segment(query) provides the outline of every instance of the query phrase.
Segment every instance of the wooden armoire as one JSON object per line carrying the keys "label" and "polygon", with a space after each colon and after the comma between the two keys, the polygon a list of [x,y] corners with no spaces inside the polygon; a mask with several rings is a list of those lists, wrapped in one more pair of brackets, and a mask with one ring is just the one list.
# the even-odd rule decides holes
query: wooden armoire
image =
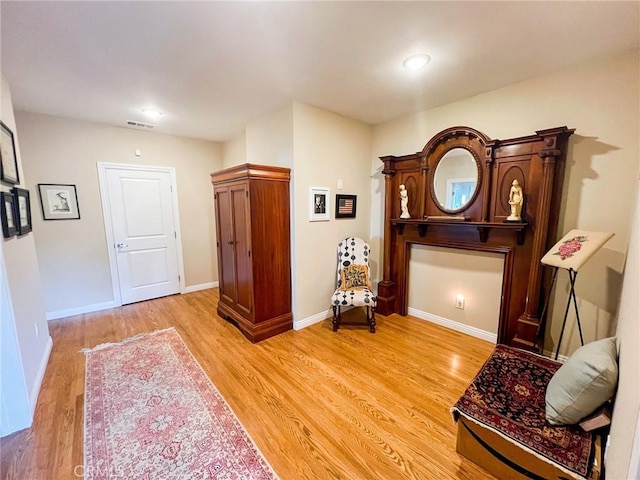
{"label": "wooden armoire", "polygon": [[291,170],[287,168],[250,164],[245,164],[212,173],[211,180],[213,185],[217,235],[217,245],[220,297],[217,312],[221,317],[233,320],[245,336],[254,343],[292,328],[291,293],[290,206],[289,183]]}

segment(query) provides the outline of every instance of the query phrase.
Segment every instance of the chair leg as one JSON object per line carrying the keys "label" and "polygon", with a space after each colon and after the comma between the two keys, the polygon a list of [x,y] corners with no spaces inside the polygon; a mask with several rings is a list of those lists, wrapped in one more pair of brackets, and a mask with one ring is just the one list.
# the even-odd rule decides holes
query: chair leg
{"label": "chair leg", "polygon": [[[370,307],[368,306],[366,307],[367,311],[367,321],[369,325],[370,329],[370,333],[375,333],[376,326],[375,319],[375,307],[373,306]],[[369,308],[371,308],[371,316],[369,313]]]}
{"label": "chair leg", "polygon": [[333,313],[332,328],[335,333],[338,329],[339,327],[340,316],[341,316],[340,308],[339,304],[338,306],[335,305],[331,308],[333,308]]}

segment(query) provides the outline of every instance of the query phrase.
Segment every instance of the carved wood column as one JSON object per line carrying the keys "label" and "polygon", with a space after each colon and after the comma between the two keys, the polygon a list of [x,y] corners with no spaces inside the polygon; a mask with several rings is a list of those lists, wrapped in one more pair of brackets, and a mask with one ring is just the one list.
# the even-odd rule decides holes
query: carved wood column
{"label": "carved wood column", "polygon": [[383,279],[378,283],[377,310],[381,315],[389,315],[395,312],[396,286],[392,278],[392,247],[395,239],[392,230],[391,218],[393,214],[393,201],[395,197],[392,192],[393,186],[393,178],[395,171],[391,166],[391,159],[395,157],[380,157],[384,164],[383,173],[385,177],[385,207],[384,238]]}
{"label": "carved wood column", "polygon": [[555,169],[557,159],[563,153],[556,146],[557,139],[554,135],[543,139],[544,147],[539,153],[542,163],[542,180],[538,194],[538,204],[536,214],[536,218],[540,220],[537,224],[534,233],[531,258],[527,288],[525,310],[518,320],[516,335],[513,340],[513,344],[529,350],[538,349],[537,340],[540,323],[540,299],[543,268],[540,260],[546,252],[548,228],[548,222],[552,201]]}
{"label": "carved wood column", "polygon": [[492,170],[494,155],[494,148],[497,143],[496,141],[492,141],[486,144],[484,155],[484,167],[482,183],[483,181],[482,189],[483,187],[482,196],[483,200],[482,215],[481,217],[484,222],[489,221],[491,203],[490,198],[492,179]]}
{"label": "carved wood column", "polygon": [[429,169],[426,155],[422,155],[420,158],[420,164],[421,186],[419,190],[420,194],[420,200],[419,211],[417,217],[420,218],[426,218],[425,206],[426,196],[425,192],[429,191],[427,183],[429,178],[428,171]]}

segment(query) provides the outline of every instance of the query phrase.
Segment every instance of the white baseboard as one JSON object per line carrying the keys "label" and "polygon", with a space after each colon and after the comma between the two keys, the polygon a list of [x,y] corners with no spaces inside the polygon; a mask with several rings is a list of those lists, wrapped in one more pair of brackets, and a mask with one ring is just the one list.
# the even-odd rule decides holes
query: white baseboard
{"label": "white baseboard", "polygon": [[48,321],[67,317],[77,315],[99,311],[117,307],[119,305],[114,301],[110,301],[97,304],[85,305],[84,306],[61,310],[56,311],[46,312],[46,318]]}
{"label": "white baseboard", "polygon": [[[303,319],[298,321],[294,321],[294,325],[293,326],[294,330],[299,330],[329,318],[333,318],[333,312],[331,308],[327,310]],[[346,306],[341,309],[342,313],[350,310],[356,307],[350,306]]]}
{"label": "white baseboard", "polygon": [[[95,312],[121,306],[114,301],[110,301],[97,304],[93,304],[61,310],[48,312],[46,314],[46,318],[48,321],[82,314]],[[219,283],[220,282],[216,281],[186,287],[182,293],[189,293],[201,290],[218,287]]]}
{"label": "white baseboard", "polygon": [[417,318],[429,321],[438,325],[466,334],[495,344],[497,341],[497,334],[489,332],[458,322],[413,308],[409,307],[408,310],[408,314]]}
{"label": "white baseboard", "polygon": [[322,321],[328,318],[332,317],[333,314],[331,309],[324,311],[306,318],[294,322],[293,326],[294,330],[300,330],[304,328],[314,324]]}
{"label": "white baseboard", "polygon": [[[544,350],[543,353],[544,356],[549,358],[554,359],[555,355],[555,352],[547,350]],[[568,360],[569,356],[559,354],[558,357],[557,361],[564,363]]]}
{"label": "white baseboard", "polygon": [[43,354],[35,380],[31,388],[29,401],[30,400],[31,411],[32,417],[33,417],[37,403],[38,396],[40,391],[43,379],[45,374],[53,343],[51,338],[49,335],[47,343],[44,354]]}
{"label": "white baseboard", "polygon": [[215,288],[219,286],[219,281],[213,281],[215,282],[211,282],[200,284],[188,286],[185,287],[182,293],[184,294],[212,288]]}

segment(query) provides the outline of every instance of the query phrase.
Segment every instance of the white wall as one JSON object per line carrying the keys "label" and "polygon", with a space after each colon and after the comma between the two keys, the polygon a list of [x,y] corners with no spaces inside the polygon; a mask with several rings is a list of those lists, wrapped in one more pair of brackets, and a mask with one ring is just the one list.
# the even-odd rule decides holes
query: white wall
{"label": "white wall", "polygon": [[[46,320],[42,288],[35,244],[36,233],[32,232],[22,236],[2,240],[0,268],[0,295],[2,319],[3,350],[2,355],[2,407],[10,409],[7,415],[2,415],[2,435],[30,425],[52,344]],[[2,76],[0,93],[1,115],[2,120],[13,133],[17,155],[20,181],[19,187],[30,189],[32,217],[37,207],[30,182],[29,174],[23,167],[21,151],[21,138],[15,122],[9,83]],[[10,187],[2,184],[2,191],[9,191]],[[28,399],[29,405],[24,405],[25,393]],[[7,416],[11,419],[8,423],[4,421]],[[10,387],[16,391],[4,391]]]}
{"label": "white wall", "polygon": [[23,364],[16,329],[16,318],[13,311],[11,298],[8,290],[9,284],[4,261],[3,242],[0,242],[0,376],[2,380],[0,384],[0,437],[4,436],[30,426],[32,422],[32,415],[29,394],[24,373]]}
{"label": "white wall", "polygon": [[228,168],[237,165],[247,163],[293,168],[293,137],[294,133],[293,120],[293,103],[284,107],[265,116],[253,120],[247,124],[242,132],[226,142],[222,144],[222,154],[223,168]]}
{"label": "white wall", "polygon": [[[638,479],[640,457],[638,449],[640,445],[640,438],[635,438],[636,448],[634,461],[630,464],[634,435],[640,434],[640,417],[640,388],[638,382],[640,363],[640,323],[639,319],[640,303],[638,295],[640,291],[640,244],[639,234],[640,196],[637,190],[628,255],[625,268],[616,335],[619,343],[619,386],[613,414],[611,433],[611,445],[607,453],[607,478],[611,480]],[[637,189],[640,189],[640,184],[636,183]]]}
{"label": "white wall", "polygon": [[[368,175],[371,155],[371,127],[360,122],[317,108],[296,102],[293,107],[294,133],[295,251],[296,278],[294,319],[298,328],[326,318],[330,305],[330,300],[335,288],[336,250],[338,242],[347,236],[358,236],[369,242],[370,202],[370,179]],[[330,187],[330,220],[322,222],[309,222],[309,190],[311,186]],[[356,219],[334,219],[335,193],[357,194]],[[372,264],[373,275],[377,272],[379,265],[375,260]],[[343,179],[343,190],[337,190],[338,179]]]}
{"label": "white wall", "polygon": [[[50,319],[93,306],[107,305],[114,300],[110,272],[96,166],[97,162],[105,162],[176,167],[176,172],[186,287],[191,288],[217,281],[217,264],[212,190],[209,174],[222,166],[221,145],[217,143],[24,112],[17,112],[17,122],[22,134],[24,166],[36,206],[33,212],[33,225],[44,290],[46,310]],[[63,183],[76,185],[81,218],[77,220],[43,221],[37,191],[37,183]],[[135,156],[135,149],[140,149],[142,156]]]}
{"label": "white wall", "polygon": [[251,121],[246,127],[246,163],[261,164],[294,168],[293,147],[294,127],[293,120],[293,104],[289,105],[262,118]]}
{"label": "white wall", "polygon": [[222,167],[227,168],[236,165],[247,163],[246,132],[244,129],[242,132],[226,142],[222,143]]}
{"label": "white wall", "polygon": [[[372,205],[371,235],[375,240],[374,253],[381,257],[382,244],[384,179],[381,174],[382,164],[378,157],[386,155],[401,155],[420,151],[432,136],[443,129],[457,125],[465,125],[478,129],[490,137],[501,139],[533,134],[537,130],[565,125],[576,130],[570,141],[558,237],[573,228],[613,232],[617,235],[585,265],[576,284],[585,341],[601,338],[615,331],[615,319],[621,283],[621,274],[629,237],[633,205],[629,200],[637,188],[635,182],[640,155],[639,118],[640,91],[638,51],[602,63],[585,65],[510,86],[437,108],[400,118],[374,127]],[[568,277],[560,273],[544,348],[552,351],[559,336],[568,289]],[[560,353],[569,354],[580,344],[574,322],[570,322],[566,333]],[[424,277],[421,281],[428,285],[429,279]],[[474,269],[476,264],[469,262],[469,268]]]}
{"label": "white wall", "polygon": [[[415,245],[411,247],[409,267],[409,287],[408,298],[411,309],[410,314],[445,324],[444,319],[475,329],[474,334],[490,341],[496,342],[500,309],[504,255],[490,252],[476,252],[430,246]],[[465,299],[464,310],[454,307],[457,294],[462,294]],[[470,261],[475,265],[473,271],[468,268]],[[424,279],[438,279],[434,281],[424,281]],[[458,324],[449,326],[460,328]],[[428,318],[434,316],[441,318]]]}

